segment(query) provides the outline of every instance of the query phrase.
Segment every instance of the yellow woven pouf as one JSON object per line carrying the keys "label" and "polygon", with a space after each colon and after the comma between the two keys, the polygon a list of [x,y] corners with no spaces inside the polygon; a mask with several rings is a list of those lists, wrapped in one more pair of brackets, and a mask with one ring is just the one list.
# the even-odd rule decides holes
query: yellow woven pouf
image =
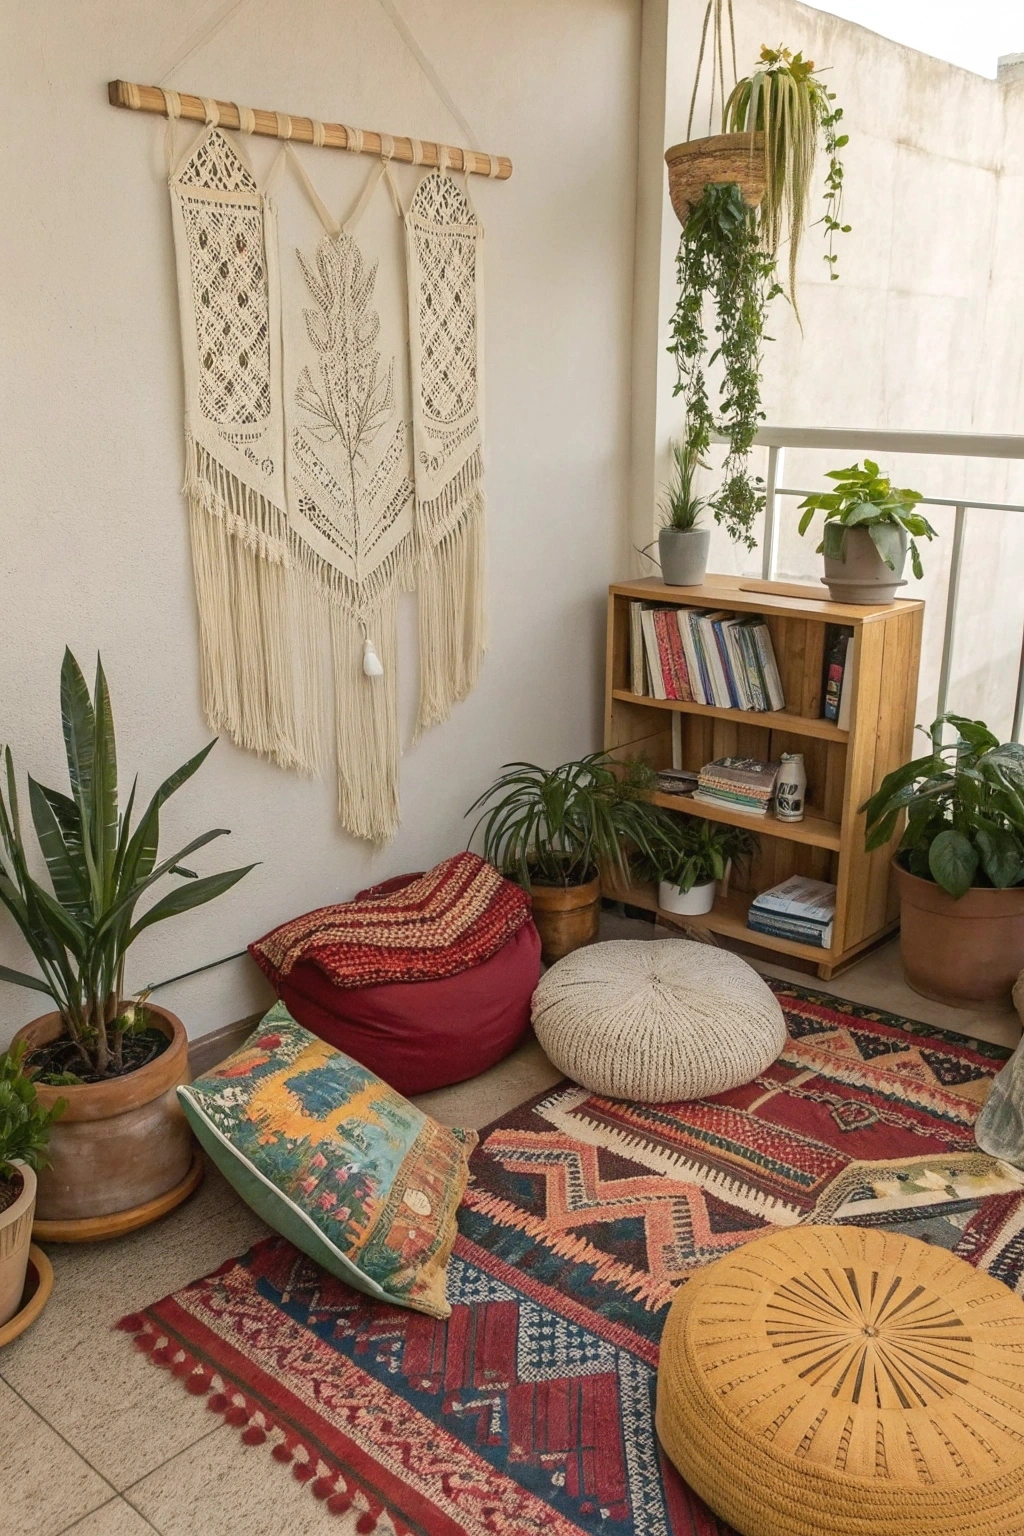
{"label": "yellow woven pouf", "polygon": [[657,1429],[670,1459],[711,1508],[744,1536],[1021,1536],[1024,1531],[1024,1303],[1004,1286],[941,1249],[875,1229],[823,1226],[789,1229],[754,1241],[715,1263],[682,1286],[671,1307],[662,1339],[657,1401]]}

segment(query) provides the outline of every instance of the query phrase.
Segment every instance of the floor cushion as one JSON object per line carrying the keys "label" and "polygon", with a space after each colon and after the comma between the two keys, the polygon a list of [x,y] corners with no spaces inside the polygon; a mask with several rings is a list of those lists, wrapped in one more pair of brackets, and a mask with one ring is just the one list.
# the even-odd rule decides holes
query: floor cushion
{"label": "floor cushion", "polygon": [[1018,1536],[1024,1529],[1024,1303],[1005,1286],[942,1248],[878,1228],[818,1226],[781,1230],[743,1246],[695,1275],[676,1293],[662,1338],[657,1393],[657,1427],[663,1446],[686,1480],[724,1521],[747,1536],[934,1536]]}
{"label": "floor cushion", "polygon": [[540,975],[540,939],[532,922],[519,929],[496,954],[475,967],[438,980],[343,989],[336,986],[313,962],[300,961],[277,983],[278,994],[294,1018],[310,1030],[381,1075],[402,1094],[418,1094],[479,1075],[514,1050],[531,1027],[531,999]]}
{"label": "floor cushion", "polygon": [[353,902],[319,910],[278,928],[249,948],[296,1021],[379,1074],[402,1094],[418,1094],[476,1076],[512,1052],[530,1028],[530,1001],[540,975],[540,940],[529,914],[529,897],[474,854],[460,854],[426,873],[400,875],[358,894]]}
{"label": "floor cushion", "polygon": [[591,1091],[617,1098],[664,1102],[706,1097],[748,1083],[777,1058],[787,1039],[782,1009],[767,984],[744,959],[716,947],[680,939],[611,941],[583,948],[558,961],[543,977],[534,995],[532,1010],[535,1033],[550,1059],[565,1074]]}
{"label": "floor cushion", "polygon": [[263,1219],[332,1274],[378,1299],[444,1318],[451,1312],[445,1298],[446,1267],[456,1233],[456,1213],[468,1179],[468,1157],[477,1140],[476,1132],[445,1128],[422,1113],[370,1070],[301,1027],[278,1002],[240,1050],[198,1080],[177,1090],[182,1107],[199,1141],[236,1190]]}

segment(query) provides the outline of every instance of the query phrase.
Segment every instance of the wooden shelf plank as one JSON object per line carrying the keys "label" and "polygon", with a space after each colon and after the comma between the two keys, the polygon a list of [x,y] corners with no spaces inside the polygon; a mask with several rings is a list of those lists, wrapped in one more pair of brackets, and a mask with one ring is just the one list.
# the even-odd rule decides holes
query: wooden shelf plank
{"label": "wooden shelf plank", "polygon": [[841,850],[841,828],[839,824],[807,812],[801,822],[782,822],[770,813],[763,818],[724,806],[719,807],[688,797],[653,791],[647,797],[652,803],[686,814],[745,828],[757,833],[836,851]]}
{"label": "wooden shelf plank", "polygon": [[734,892],[725,898],[717,897],[714,909],[708,914],[684,917],[659,908],[655,886],[648,884],[638,884],[630,886],[613,886],[605,879],[601,893],[613,901],[621,901],[656,913],[666,922],[705,928],[712,932],[761,947],[823,965],[835,964],[838,958],[835,951],[792,941],[755,931],[747,927],[747,912],[752,898],[748,893]]}
{"label": "wooden shelf plank", "polygon": [[752,592],[743,590],[743,577],[709,573],[701,586],[683,587],[668,586],[659,578],[642,578],[635,581],[611,584],[610,592],[625,597],[688,607],[725,608],[754,613],[769,613],[855,626],[894,617],[897,613],[923,609],[923,602],[916,599],[898,599],[892,605],[835,603],[828,599],[824,591],[820,601],[794,599],[770,592]]}
{"label": "wooden shelf plank", "polygon": [[633,704],[708,717],[830,741],[849,742],[849,732],[841,729],[828,720],[802,716],[785,712],[760,712],[710,706],[679,700],[659,700],[652,697],[636,695],[625,689],[612,689],[612,697],[616,700]]}

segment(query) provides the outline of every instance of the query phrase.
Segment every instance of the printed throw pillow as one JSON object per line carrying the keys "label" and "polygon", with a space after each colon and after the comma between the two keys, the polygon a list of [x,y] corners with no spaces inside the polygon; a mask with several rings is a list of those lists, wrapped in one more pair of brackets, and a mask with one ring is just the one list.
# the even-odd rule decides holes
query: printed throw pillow
{"label": "printed throw pillow", "polygon": [[177,1090],[183,1109],[199,1141],[241,1196],[264,1220],[331,1273],[376,1298],[443,1318],[451,1313],[445,1298],[446,1267],[456,1233],[456,1213],[468,1179],[468,1157],[477,1141],[476,1132],[449,1129],[428,1118],[372,1072],[297,1024],[282,1003],[275,1005],[242,1048],[204,1077]]}

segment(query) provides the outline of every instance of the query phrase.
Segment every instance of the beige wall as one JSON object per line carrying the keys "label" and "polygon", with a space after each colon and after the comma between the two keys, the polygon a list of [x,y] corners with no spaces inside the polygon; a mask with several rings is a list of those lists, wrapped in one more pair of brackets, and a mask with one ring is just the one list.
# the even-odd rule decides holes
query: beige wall
{"label": "beige wall", "polygon": [[[739,73],[752,68],[762,42],[783,42],[823,65],[845,111],[846,219],[854,230],[837,241],[840,281],[829,283],[819,230],[808,231],[801,256],[799,291],[803,332],[785,301],[776,301],[767,330],[776,339],[765,348],[763,401],[768,423],[779,426],[1024,433],[1024,82],[1004,86],[909,49],[793,0],[736,0]],[[976,512],[969,519],[951,705],[1009,730],[1024,610],[1024,515]],[[665,350],[676,293],[674,266],[679,226],[663,189],[636,273],[641,291],[658,279],[660,307],[656,333],[634,341],[648,368],[636,387],[656,402],[637,427],[641,446],[655,442],[653,473],[650,453],[639,453],[633,481],[632,528],[635,545],[647,543],[658,482],[668,473],[668,440],[681,427],[681,402],[672,398],[674,363]],[[699,9],[686,0],[666,0],[664,122],[645,124],[644,157],[648,163],[666,146],[684,138],[699,35]],[[1024,466],[957,460],[906,458],[890,462],[896,481],[938,496],[1024,502]],[[920,709],[929,720],[937,681],[953,513],[938,510],[932,518],[943,538],[926,553],[926,580],[906,590],[929,600]],[[787,500],[780,549],[780,573],[817,579],[816,538],[796,536],[795,502]],[[790,452],[784,483],[818,488],[823,470],[853,461],[850,450],[839,456]],[[759,571],[760,556],[748,556],[715,530],[711,568]],[[694,133],[707,131],[707,91],[698,107]]]}
{"label": "beige wall", "polygon": [[[604,587],[625,565],[639,24],[634,0],[397,0],[398,8],[484,148],[512,155],[516,173],[508,184],[473,183],[486,237],[490,652],[476,693],[403,759],[403,827],[392,846],[378,856],[337,830],[332,785],[302,781],[223,742],[165,816],[165,844],[218,824],[234,833],[201,857],[204,871],[260,859],[259,869],[220,902],[147,933],[133,952],[128,983],[137,988],[238,950],[273,924],[398,871],[423,867],[465,845],[464,810],[506,760],[523,757],[553,764],[598,743]],[[110,75],[152,83],[221,5],[42,1],[4,10],[3,365],[0,738],[12,744],[20,771],[63,783],[56,684],[65,641],[87,665],[100,648],[114,695],[122,774],[146,792],[208,737],[199,709],[195,614],[180,480],[182,399],[170,227],[158,119],[111,110],[105,96]],[[215,39],[202,46],[164,82],[201,93],[459,143],[461,134],[378,0],[249,0]],[[268,994],[247,958],[159,994],[197,1034],[248,1013]],[[365,176],[368,162],[305,151],[329,200],[343,207]],[[0,985],[0,1042],[37,1010],[35,995]],[[416,683],[411,609],[403,611],[402,712],[408,729]],[[6,915],[0,921],[0,961],[28,965]],[[256,168],[267,166],[271,145],[253,143]],[[398,171],[406,196],[414,173]]]}

